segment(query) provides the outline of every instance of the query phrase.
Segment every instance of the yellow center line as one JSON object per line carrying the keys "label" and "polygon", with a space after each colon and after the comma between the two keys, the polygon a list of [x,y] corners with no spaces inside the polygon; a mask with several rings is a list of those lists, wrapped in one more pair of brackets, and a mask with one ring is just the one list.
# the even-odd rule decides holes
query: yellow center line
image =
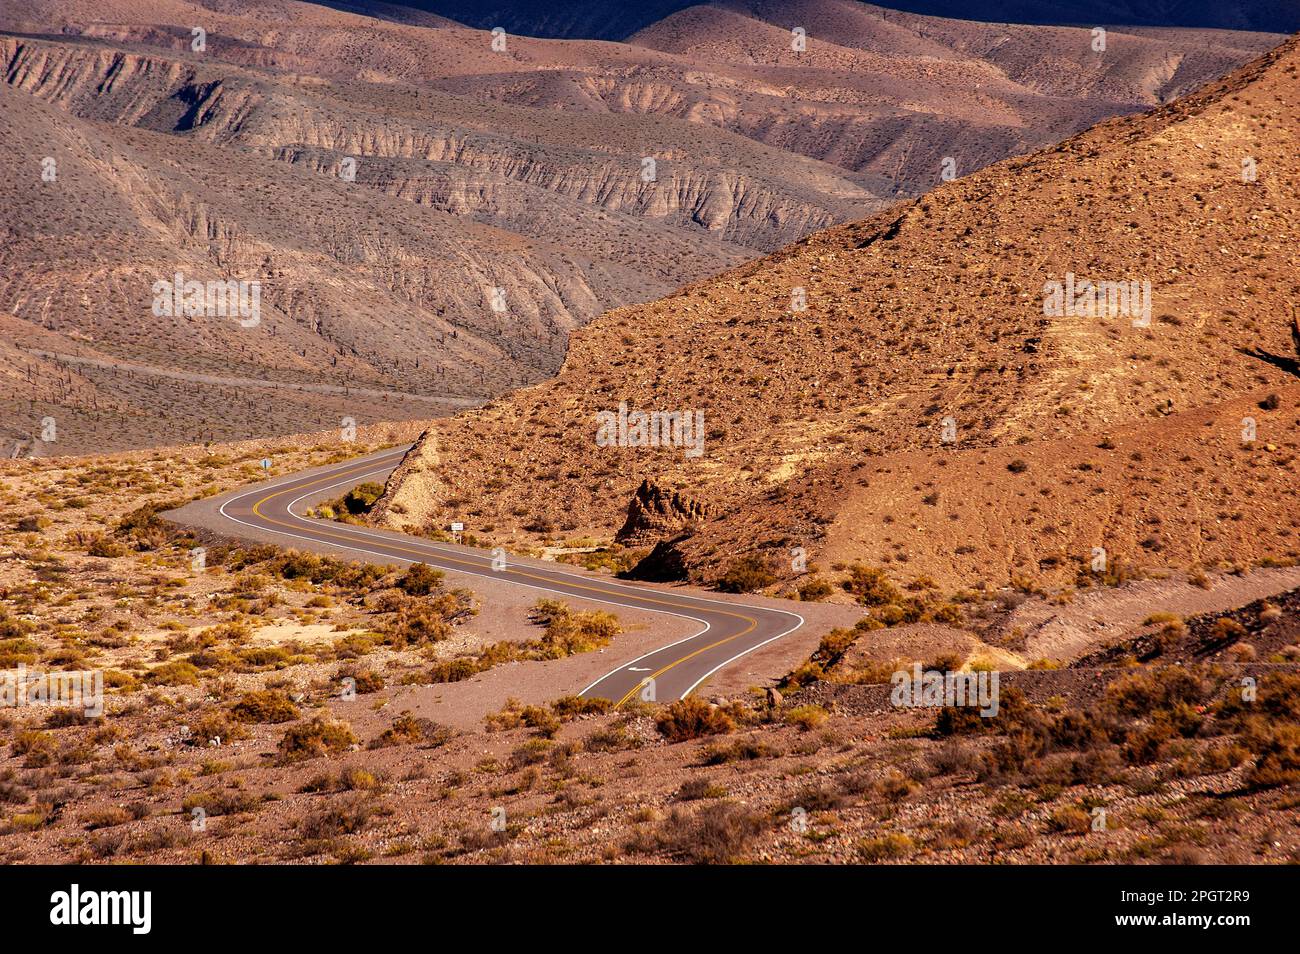
{"label": "yellow center line", "polygon": [[[743,614],[722,610],[708,610],[713,613],[746,621],[749,625],[742,631],[709,644],[670,663],[639,682],[615,703],[615,708],[622,706],[650,679],[655,679],[681,663],[751,632],[758,624],[757,619]],[[266,522],[291,529],[302,530],[301,526],[277,520],[261,512],[262,505],[275,498],[354,474],[362,474],[376,469],[373,461],[366,465],[352,470],[332,473],[316,481],[279,488],[260,499],[252,506],[252,513]],[[626,592],[578,583],[572,583],[511,568],[511,574],[543,582],[601,594],[605,596],[620,596],[627,598]],[[392,549],[422,557],[437,559],[482,570],[483,563],[407,548],[385,540],[384,544]],[[683,609],[698,609],[690,604],[645,596],[638,594],[631,598],[641,601]],[[309,525],[308,529],[314,534],[347,542],[356,542],[354,538],[319,527]]]}

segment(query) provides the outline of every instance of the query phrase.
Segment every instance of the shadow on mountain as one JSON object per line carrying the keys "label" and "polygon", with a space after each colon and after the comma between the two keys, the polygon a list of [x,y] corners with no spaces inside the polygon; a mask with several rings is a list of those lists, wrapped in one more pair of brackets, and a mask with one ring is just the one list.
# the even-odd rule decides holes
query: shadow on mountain
{"label": "shadow on mountain", "polygon": [[1300,377],[1300,362],[1296,359],[1271,353],[1258,348],[1246,349],[1239,347],[1238,351],[1243,354],[1268,363],[1292,375]]}

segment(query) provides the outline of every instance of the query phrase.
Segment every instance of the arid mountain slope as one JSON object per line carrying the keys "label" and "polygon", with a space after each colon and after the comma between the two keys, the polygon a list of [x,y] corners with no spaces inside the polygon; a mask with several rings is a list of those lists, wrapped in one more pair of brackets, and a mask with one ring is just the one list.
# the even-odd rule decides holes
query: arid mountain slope
{"label": "arid mountain slope", "polygon": [[[1108,57],[1089,53],[1087,31],[998,28],[900,15],[842,0],[804,0],[792,8],[813,30],[806,53],[789,53],[788,13],[767,3],[685,10],[625,44],[509,38],[501,51],[488,33],[391,5],[339,9],[310,3],[36,0],[0,10],[2,157],[15,174],[0,189],[10,217],[0,276],[0,450],[51,453],[321,429],[353,421],[431,416],[547,377],[559,367],[570,331],[608,309],[645,301],[936,184],[946,169],[957,174],[1061,138],[1103,117],[1148,107],[1172,91],[1245,61],[1268,37],[1173,34],[1161,38],[1115,37]],[[155,283],[182,274],[187,280],[259,282],[263,295],[257,328],[209,318],[179,321],[152,313]],[[1043,77],[1078,73],[1068,89]]]}
{"label": "arid mountain slope", "polygon": [[[707,514],[660,548],[657,563],[710,579],[738,555],[760,552],[779,576],[791,577],[792,547],[805,547],[814,562],[886,564],[904,580],[925,574],[947,584],[1072,581],[1102,547],[1112,569],[1255,561],[1298,556],[1297,423],[1300,390],[1293,339],[1300,280],[1296,232],[1300,48],[1295,38],[1231,76],[1149,115],[1107,121],[1055,148],[998,164],[857,224],[835,228],[650,305],[612,311],[576,335],[559,378],[435,426],[390,485],[383,516],[391,525],[436,528],[452,518],[499,540],[533,540],[551,524],[564,535],[613,538],[643,480],[697,502]],[[676,447],[600,446],[597,416],[624,403],[633,411],[703,413],[703,454]],[[1072,314],[1048,293],[1072,276],[1093,282],[1140,283],[1130,311]]]}
{"label": "arid mountain slope", "polygon": [[[4,205],[9,210],[0,284],[5,329],[2,362],[3,451],[50,453],[330,427],[341,421],[425,417],[546,376],[559,367],[568,331],[614,305],[645,300],[882,203],[831,167],[679,121],[581,115],[559,129],[546,112],[472,100],[424,87],[329,78],[346,60],[337,44],[362,43],[359,61],[415,74],[427,56],[418,41],[444,32],[393,26],[369,37],[346,15],[305,4],[285,4],[277,11],[236,3],[219,13],[176,3],[162,10],[179,24],[210,23],[209,47],[191,51],[187,30],[144,23],[63,28],[103,38],[0,36],[0,114],[5,162],[27,174],[6,179]],[[151,313],[153,284],[179,272],[191,279],[259,281],[266,287],[260,326],[163,320]],[[253,44],[278,11],[283,32],[266,35],[314,57]],[[453,45],[477,57],[494,56],[466,30]],[[644,155],[663,156],[656,183],[641,179]],[[140,4],[104,9],[103,14],[143,19]]]}
{"label": "arid mountain slope", "polygon": [[[630,47],[661,56],[597,73],[577,62],[546,71],[523,70],[467,75],[455,87],[467,93],[537,107],[669,115],[721,129],[851,170],[876,194],[907,197],[928,190],[938,182],[948,157],[958,175],[1059,140],[1108,116],[1146,108],[1195,89],[1281,42],[1277,35],[1168,30],[1139,35],[1117,30],[1108,35],[1106,52],[1095,52],[1090,29],[1038,27],[916,17],[849,0],[739,1],[690,6],[642,29],[627,39]],[[806,32],[806,49],[793,51],[791,30],[798,25]]]}

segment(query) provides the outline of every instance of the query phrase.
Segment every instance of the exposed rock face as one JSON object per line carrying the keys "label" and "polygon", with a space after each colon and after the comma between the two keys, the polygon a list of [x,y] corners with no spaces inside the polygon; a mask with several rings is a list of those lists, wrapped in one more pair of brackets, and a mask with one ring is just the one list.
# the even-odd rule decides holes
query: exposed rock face
{"label": "exposed rock face", "polygon": [[440,461],[439,444],[436,428],[430,427],[419,438],[387,481],[384,493],[372,511],[373,518],[381,523],[399,528],[430,529],[444,515],[440,512],[445,510],[446,488],[437,478],[436,470]]}
{"label": "exposed rock face", "polygon": [[668,491],[647,477],[642,483],[629,503],[627,520],[615,536],[616,542],[631,547],[651,546],[662,540],[679,534],[690,525],[707,517],[707,507],[700,502],[684,497],[676,491]]}

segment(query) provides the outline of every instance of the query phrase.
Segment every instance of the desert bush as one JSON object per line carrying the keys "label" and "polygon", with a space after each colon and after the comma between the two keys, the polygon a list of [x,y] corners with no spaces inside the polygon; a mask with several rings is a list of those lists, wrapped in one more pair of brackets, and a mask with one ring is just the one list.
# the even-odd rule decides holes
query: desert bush
{"label": "desert bush", "polygon": [[300,716],[297,708],[284,692],[275,690],[257,690],[245,694],[231,709],[231,714],[241,722],[264,724],[272,724],[293,721]]}
{"label": "desert bush", "polygon": [[800,584],[797,591],[800,599],[804,601],[819,601],[833,594],[833,587],[830,582],[818,577],[814,577]]}
{"label": "desert bush", "polygon": [[526,766],[537,764],[545,760],[553,744],[542,739],[530,739],[513,750],[508,761],[508,765],[511,770],[517,770]]}
{"label": "desert bush", "polygon": [[607,712],[612,708],[613,704],[610,700],[602,698],[586,698],[578,696],[566,696],[553,701],[550,705],[553,713],[558,717],[566,721],[575,717],[586,714],[602,714]]}
{"label": "desert bush", "polygon": [[598,729],[588,735],[583,742],[583,747],[590,752],[599,752],[618,751],[635,747],[637,743],[627,732],[623,725],[617,724]]}
{"label": "desert bush", "polygon": [[899,833],[890,833],[883,836],[865,839],[858,843],[858,856],[864,863],[874,863],[902,858],[912,853],[915,847],[914,843],[910,837]]}
{"label": "desert bush", "polygon": [[955,740],[952,740],[938,746],[927,755],[927,763],[931,774],[938,776],[956,775],[976,772],[980,766],[981,760],[978,752]]}
{"label": "desert bush", "polygon": [[157,502],[144,505],[130,512],[119,521],[115,529],[115,535],[122,539],[135,549],[141,551],[155,550],[167,544],[177,532],[157,514],[178,507],[178,502]]}
{"label": "desert bush", "polygon": [[426,718],[414,716],[411,712],[402,712],[384,732],[370,743],[369,748],[374,749],[390,746],[426,742],[436,745],[441,745],[450,739],[452,734],[451,730]]}
{"label": "desert bush", "polygon": [[671,742],[679,742],[732,731],[735,727],[735,722],[727,712],[719,707],[713,706],[693,695],[662,708],[656,719],[656,728]]}
{"label": "desert bush", "polygon": [[1236,743],[1225,743],[1207,748],[1201,755],[1200,763],[1202,771],[1208,774],[1215,774],[1230,770],[1241,764],[1251,757],[1251,751],[1246,747]]}
{"label": "desert bush", "polygon": [[849,574],[842,584],[843,588],[857,599],[860,604],[872,607],[898,604],[902,598],[902,592],[888,579],[885,570],[856,563],[849,568]]}
{"label": "desert bush", "polygon": [[315,717],[308,722],[297,724],[288,729],[278,745],[282,760],[289,761],[314,758],[328,754],[336,754],[347,750],[357,741],[349,725],[344,722]]}
{"label": "desert bush", "polygon": [[718,580],[716,586],[719,591],[732,593],[750,593],[773,585],[777,579],[765,558],[757,554],[749,554],[734,560]]}
{"label": "desert bush", "polygon": [[726,864],[740,861],[748,847],[766,828],[762,815],[728,800],[709,804],[692,815],[680,809],[674,809],[661,823],[655,837],[658,848],[676,857],[698,864]]}
{"label": "desert bush", "polygon": [[813,704],[794,706],[784,712],[783,719],[787,724],[798,727],[805,732],[821,725],[828,717],[828,713],[823,707]]}
{"label": "desert bush", "polygon": [[750,761],[774,757],[780,754],[777,750],[756,738],[748,737],[734,740],[729,744],[714,744],[705,749],[702,760],[704,765],[716,765],[740,761]]}
{"label": "desert bush", "polygon": [[323,809],[311,813],[304,817],[298,825],[299,831],[303,838],[313,841],[327,840],[360,832],[375,815],[378,807],[368,796],[354,795]]}
{"label": "desert bush", "polygon": [[336,681],[351,679],[353,687],[358,695],[371,694],[384,688],[385,684],[383,676],[371,669],[361,669],[353,665],[346,665],[337,672],[335,676]]}
{"label": "desert bush", "polygon": [[1056,833],[1079,835],[1085,834],[1091,829],[1091,816],[1080,807],[1073,805],[1069,805],[1056,809],[1050,816],[1048,822],[1048,829]]}
{"label": "desert bush", "polygon": [[726,787],[702,777],[694,777],[684,782],[677,791],[675,798],[680,801],[691,801],[695,800],[726,797],[727,792]]}
{"label": "desert bush", "polygon": [[1300,726],[1293,724],[1271,725],[1255,724],[1243,736],[1243,742],[1255,755],[1255,764],[1248,773],[1246,781],[1249,786],[1258,789],[1300,783]]}
{"label": "desert bush", "polygon": [[186,743],[193,746],[206,746],[223,743],[247,737],[248,732],[240,723],[232,720],[227,713],[220,711],[206,713],[188,722],[188,733],[185,737]]}
{"label": "desert bush", "polygon": [[603,648],[622,631],[617,617],[605,611],[572,611],[564,604],[554,600],[539,600],[530,613],[531,618],[545,627],[542,638],[524,645],[531,658],[556,659]]}
{"label": "desert bush", "polygon": [[208,816],[232,815],[253,812],[261,805],[261,799],[257,796],[241,789],[213,789],[185,796],[181,804],[182,812],[189,816],[195,808],[201,808]]}
{"label": "desert bush", "polygon": [[407,598],[397,608],[394,618],[383,627],[389,642],[397,649],[409,644],[418,645],[440,641],[449,637],[455,624],[474,614],[472,606],[472,595],[464,588],[450,591],[439,591],[422,598]]}
{"label": "desert bush", "polygon": [[145,675],[145,682],[152,685],[171,686],[193,685],[198,682],[199,669],[193,663],[182,661],[172,661],[156,666]]}
{"label": "desert bush", "polygon": [[900,801],[911,795],[917,788],[916,784],[898,772],[894,771],[874,783],[875,790],[882,797],[890,801]]}
{"label": "desert bush", "polygon": [[342,503],[347,512],[353,515],[359,515],[369,512],[383,494],[384,489],[383,485],[373,482],[365,482],[350,490],[342,498]]}
{"label": "desert bush", "polygon": [[93,719],[82,710],[71,708],[55,708],[47,716],[44,723],[46,728],[53,729],[89,724]]}
{"label": "desert bush", "polygon": [[413,596],[425,596],[440,589],[445,575],[439,570],[435,569],[424,563],[413,563],[396,583],[397,587],[407,594]]}
{"label": "desert bush", "polygon": [[53,752],[55,745],[55,738],[51,732],[36,730],[24,730],[17,733],[13,738],[11,745],[12,754],[16,756],[44,752]]}
{"label": "desert bush", "polygon": [[469,658],[459,658],[439,662],[434,664],[429,671],[428,678],[431,683],[451,683],[469,679],[481,671],[477,662]]}
{"label": "desert bush", "polygon": [[1199,673],[1185,667],[1172,666],[1153,670],[1141,670],[1122,676],[1107,687],[1106,700],[1109,706],[1122,715],[1131,716],[1148,716],[1156,709],[1173,709],[1176,705],[1197,706],[1208,702],[1214,693],[1214,684]]}
{"label": "desert bush", "polygon": [[124,556],[127,551],[125,546],[119,541],[103,533],[97,533],[87,543],[85,548],[88,555],[101,558],[114,558]]}
{"label": "desert bush", "polygon": [[103,808],[94,809],[82,815],[81,822],[87,830],[94,830],[121,825],[133,820],[131,814],[125,809],[119,806],[111,806]]}

